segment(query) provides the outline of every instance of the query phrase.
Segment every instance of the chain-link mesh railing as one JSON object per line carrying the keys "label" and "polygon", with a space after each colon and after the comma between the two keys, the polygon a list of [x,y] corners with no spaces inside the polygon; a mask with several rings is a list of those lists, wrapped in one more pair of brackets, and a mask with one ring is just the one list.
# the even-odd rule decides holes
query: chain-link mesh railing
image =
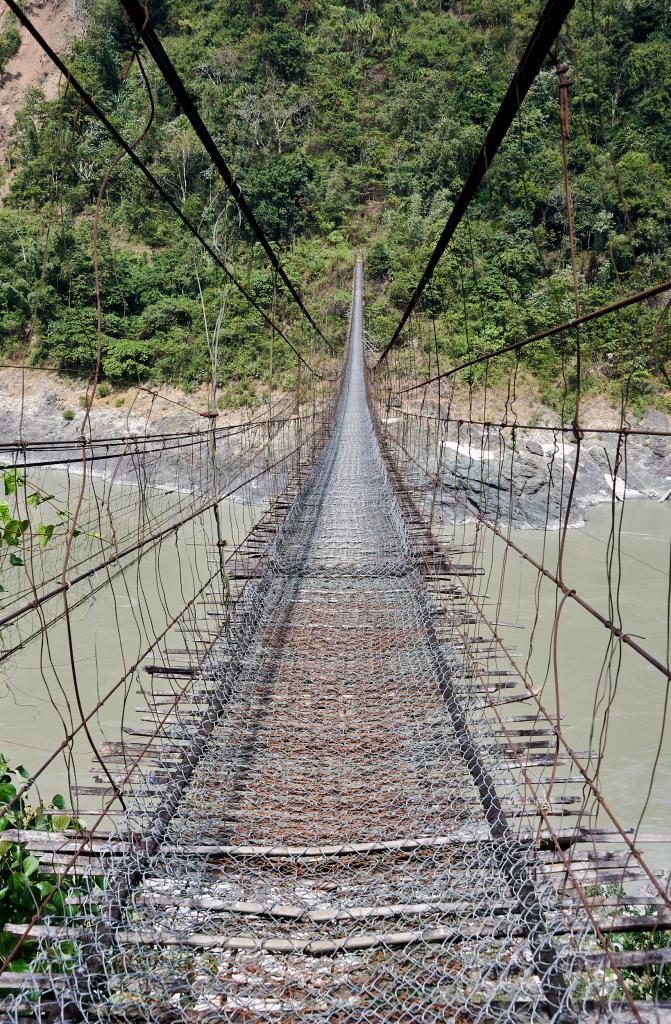
{"label": "chain-link mesh railing", "polygon": [[[68,917],[48,917],[30,933],[40,948],[30,967],[40,984],[9,1001],[9,1017],[16,1021],[30,1009],[55,1020],[184,1022],[207,1021],[462,1021],[609,1019],[625,1005],[616,970],[595,940],[594,922],[567,883],[558,845],[538,840],[539,807],[521,794],[510,749],[491,713],[492,693],[474,678],[472,649],[438,627],[440,609],[422,572],[422,556],[380,449],[367,401],[362,339],[362,268],[357,265],[349,353],[332,433],[227,623],[201,660],[171,673],[183,688],[152,692],[153,721],[132,767],[132,803],[117,836],[91,839],[84,858],[70,868],[80,881],[106,875],[105,889],[83,883],[69,900]],[[54,835],[52,848],[65,856],[75,841]],[[539,771],[527,756],[527,772]]]}

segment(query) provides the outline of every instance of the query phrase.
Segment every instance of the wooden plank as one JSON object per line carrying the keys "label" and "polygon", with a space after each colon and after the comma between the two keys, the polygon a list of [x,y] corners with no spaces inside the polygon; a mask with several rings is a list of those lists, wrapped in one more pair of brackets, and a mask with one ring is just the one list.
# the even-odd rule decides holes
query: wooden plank
{"label": "wooden plank", "polygon": [[3,840],[25,845],[28,849],[36,851],[71,850],[80,849],[97,850],[102,849],[123,852],[130,848],[130,844],[120,839],[115,833],[79,831],[70,830],[61,832],[50,832],[34,830],[6,829],[0,835]]}
{"label": "wooden plank", "polygon": [[662,965],[671,963],[671,946],[646,950],[626,951],[616,951],[588,953],[584,952],[567,953],[563,955],[562,959],[572,965],[582,964],[585,968],[600,967],[607,967],[614,962],[618,967],[640,967]]}
{"label": "wooden plank", "polygon": [[55,987],[64,987],[71,979],[68,975],[55,973],[15,972],[0,972],[0,990],[14,989],[21,990],[32,989],[49,990]]}
{"label": "wooden plank", "polygon": [[[172,945],[256,952],[319,955],[368,949],[380,946],[391,948],[423,943],[451,942],[460,943],[469,939],[485,937],[509,939],[526,936],[529,930],[520,923],[482,921],[475,923],[464,923],[459,927],[440,927],[392,932],[368,933],[333,939],[275,938],[256,939],[252,936],[172,932],[164,929],[150,930],[119,930],[114,933],[116,942],[138,945]],[[580,963],[586,968],[614,963],[621,967],[651,966],[671,963],[671,947],[641,951],[615,951],[593,953],[569,952],[562,955],[562,961],[573,967]],[[60,940],[84,938],[88,933],[86,929],[80,928],[65,929],[47,925],[34,925],[31,929],[31,937]],[[26,924],[7,924],[4,930],[10,934],[23,935]]]}
{"label": "wooden plank", "polygon": [[[251,901],[230,901],[210,896],[188,897],[183,895],[169,896],[151,890],[142,894],[137,902],[147,906],[189,907],[193,909],[223,913],[306,921],[312,923],[324,923],[334,921],[353,921],[371,918],[385,918],[438,913],[468,915],[473,905],[466,901],[406,904],[391,904],[387,906],[363,906],[347,908],[332,908],[320,910],[310,910],[301,905],[267,904]],[[485,916],[507,914],[511,908],[508,903],[488,903]]]}
{"label": "wooden plank", "polygon": [[488,826],[479,826],[459,830],[449,835],[408,838],[387,841],[333,844],[325,844],[321,846],[257,845],[253,844],[239,845],[210,845],[179,847],[171,844],[163,847],[168,851],[187,855],[191,852],[209,856],[227,856],[247,858],[264,857],[299,857],[346,856],[353,854],[399,851],[412,851],[418,849],[443,847],[475,842],[492,842]]}
{"label": "wooden plank", "polygon": [[580,1024],[642,1024],[671,1024],[671,1005],[640,1001],[634,1003],[635,1010],[625,1004],[620,1007],[605,1004],[600,1007],[587,1009],[582,1008],[580,1014]]}
{"label": "wooden plank", "polygon": [[[274,937],[259,939],[245,935],[214,935],[203,933],[182,933],[165,930],[119,930],[114,932],[116,942],[140,945],[170,945],[243,951],[285,954],[301,953],[307,955],[321,955],[361,950],[377,947],[400,947],[420,943],[461,942],[473,937],[508,938],[527,935],[526,926],[519,925],[499,922],[464,923],[459,927],[440,927],[390,932],[362,934],[333,939],[318,939]],[[34,925],[30,934],[36,938],[69,939],[83,938],[88,934],[85,929],[63,929],[47,925]],[[26,925],[8,925],[5,930],[14,934],[23,934]]]}
{"label": "wooden plank", "polygon": [[666,931],[671,930],[671,912],[665,909],[658,914],[651,915],[647,914],[613,916],[597,920],[596,925],[602,933],[623,932],[631,933],[635,932]]}

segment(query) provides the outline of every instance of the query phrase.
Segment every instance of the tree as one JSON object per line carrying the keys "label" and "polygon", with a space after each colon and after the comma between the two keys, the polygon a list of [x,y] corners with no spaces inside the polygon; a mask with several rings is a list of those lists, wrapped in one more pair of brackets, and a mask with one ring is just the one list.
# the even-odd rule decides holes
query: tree
{"label": "tree", "polygon": [[294,85],[285,87],[273,73],[268,79],[266,86],[261,91],[250,86],[242,87],[236,106],[236,115],[243,128],[243,135],[266,156],[273,152],[282,153],[284,148],[296,141],[298,126],[303,127],[307,122],[311,105],[311,101],[307,93]]}
{"label": "tree", "polygon": [[288,242],[299,232],[307,227],[311,220],[310,211],[315,199],[314,184],[315,171],[311,161],[301,153],[291,153],[265,160],[259,168],[247,174],[244,184],[246,194],[262,225],[271,238],[277,241]]}

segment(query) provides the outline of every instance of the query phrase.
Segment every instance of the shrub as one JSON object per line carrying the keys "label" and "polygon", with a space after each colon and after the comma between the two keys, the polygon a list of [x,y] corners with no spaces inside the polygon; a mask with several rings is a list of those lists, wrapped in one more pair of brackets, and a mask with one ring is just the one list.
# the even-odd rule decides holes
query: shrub
{"label": "shrub", "polygon": [[[28,806],[23,798],[15,800],[20,787],[31,775],[23,766],[11,767],[4,756],[0,753],[0,958],[9,954],[16,941],[16,936],[2,931],[6,923],[29,923],[37,908],[44,904],[44,916],[71,917],[79,913],[76,904],[70,904],[65,900],[69,894],[99,891],[98,881],[71,876],[60,879],[53,873],[39,874],[39,860],[27,849],[26,844],[2,839],[2,835],[8,828],[42,832],[82,831],[82,824],[65,809],[65,800],[60,794],[56,794],[48,805],[41,802],[35,807]],[[72,942],[60,942],[53,946],[54,967],[67,971],[74,965],[74,948]],[[21,948],[21,959],[14,959],[7,969],[16,972],[27,971],[38,950],[35,942],[26,941]]]}
{"label": "shrub", "polygon": [[376,242],[371,248],[367,255],[366,264],[366,268],[369,275],[376,279],[382,279],[389,276],[391,265],[391,259],[388,251],[383,242]]}
{"label": "shrub", "polygon": [[16,20],[12,15],[7,15],[6,25],[0,34],[0,76],[4,71],[6,65],[11,58],[17,53],[20,46],[21,38],[16,24]]}

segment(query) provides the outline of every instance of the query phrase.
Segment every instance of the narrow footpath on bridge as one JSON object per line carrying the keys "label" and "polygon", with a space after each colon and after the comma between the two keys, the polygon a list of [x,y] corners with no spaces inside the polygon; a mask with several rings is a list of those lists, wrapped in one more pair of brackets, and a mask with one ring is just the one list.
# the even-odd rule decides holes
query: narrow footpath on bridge
{"label": "narrow footpath on bridge", "polygon": [[[458,1019],[508,1017],[513,1000],[560,1015],[568,998],[558,954],[547,939],[548,915],[555,913],[556,889],[532,882],[535,849],[512,835],[491,771],[505,769],[506,759],[497,743],[477,746],[472,726],[461,703],[468,688],[459,651],[436,637],[434,605],[377,439],[367,395],[362,334],[363,274],[360,262],[355,272],[349,351],[332,431],[264,559],[260,577],[224,644],[214,647],[202,672],[218,695],[187,768],[175,766],[169,787],[182,783],[179,801],[156,802],[160,841],[116,857],[110,888],[115,909],[94,925],[93,940],[82,941],[76,991],[63,992],[63,1015],[73,1000],[93,1019],[192,1020],[446,1020],[446,1013],[467,1014]],[[162,790],[160,771],[151,777],[146,800]]]}
{"label": "narrow footpath on bridge", "polygon": [[[554,788],[560,783],[545,734],[519,702],[486,647],[469,648],[460,625],[467,621],[462,578],[478,571],[435,543],[385,447],[370,394],[363,339],[363,268],[356,262],[348,352],[329,434],[295,487],[272,509],[256,571],[196,669],[173,669],[189,682],[184,699],[165,696],[168,713],[153,733],[130,809],[118,835],[91,841],[90,854],[108,873],[107,896],[92,914],[84,904],[63,933],[74,940],[78,964],[73,974],[54,975],[44,994],[44,1020],[188,1022],[575,1020],[576,998],[582,1019],[632,1020],[620,1009],[604,1018],[585,981],[605,960],[566,876],[562,844],[543,830],[553,807],[526,801],[511,754],[526,749],[525,769],[540,780],[551,762]],[[608,879],[608,864],[623,872],[621,856],[589,850],[580,870],[582,881]],[[47,925],[32,932],[54,938]]]}

